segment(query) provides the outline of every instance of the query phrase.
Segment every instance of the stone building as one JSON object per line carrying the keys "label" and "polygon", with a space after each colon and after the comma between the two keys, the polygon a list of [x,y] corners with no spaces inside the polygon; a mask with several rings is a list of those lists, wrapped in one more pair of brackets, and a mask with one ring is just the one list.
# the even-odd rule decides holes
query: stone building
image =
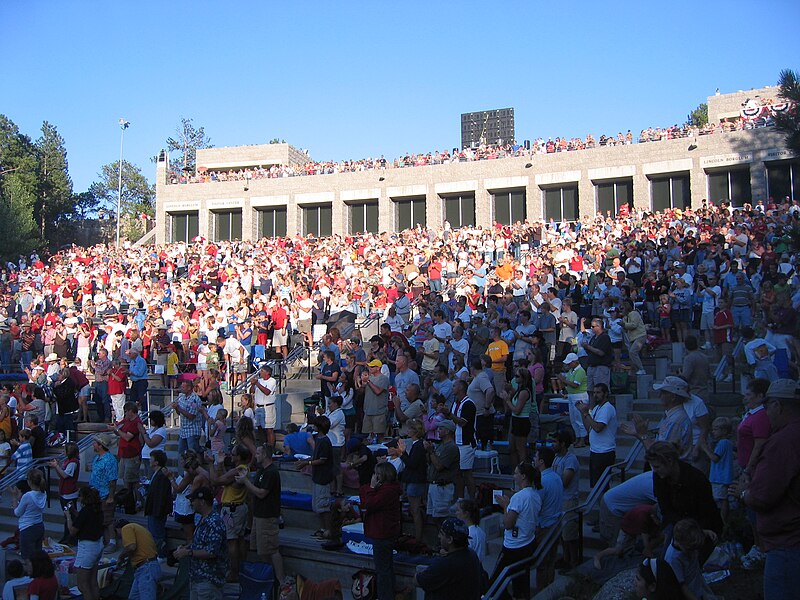
{"label": "stone building", "polygon": [[[189,240],[198,235],[213,239],[255,239],[268,236],[395,231],[419,224],[437,228],[447,220],[452,227],[533,220],[572,220],[599,212],[616,214],[624,203],[642,209],[699,207],[704,200],[714,203],[731,199],[735,206],[774,196],[800,198],[800,158],[785,150],[784,137],[771,126],[698,136],[565,152],[414,167],[377,169],[357,172],[184,184],[176,183],[165,156],[157,164],[156,243]],[[197,150],[197,171],[234,171],[286,165],[299,169],[311,158],[287,143]],[[709,122],[736,121],[745,102],[767,102],[777,94],[776,87],[708,97]]]}

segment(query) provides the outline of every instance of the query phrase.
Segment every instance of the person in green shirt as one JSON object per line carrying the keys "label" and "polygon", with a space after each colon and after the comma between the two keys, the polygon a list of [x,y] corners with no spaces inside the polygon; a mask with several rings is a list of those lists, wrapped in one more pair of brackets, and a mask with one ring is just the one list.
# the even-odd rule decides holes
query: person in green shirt
{"label": "person in green shirt", "polygon": [[567,371],[557,376],[565,387],[569,404],[570,420],[577,440],[573,447],[579,448],[585,447],[588,442],[588,434],[583,424],[582,416],[575,403],[582,402],[588,402],[587,383],[587,377],[586,372],[580,364],[578,354],[570,353],[564,358],[564,365]]}

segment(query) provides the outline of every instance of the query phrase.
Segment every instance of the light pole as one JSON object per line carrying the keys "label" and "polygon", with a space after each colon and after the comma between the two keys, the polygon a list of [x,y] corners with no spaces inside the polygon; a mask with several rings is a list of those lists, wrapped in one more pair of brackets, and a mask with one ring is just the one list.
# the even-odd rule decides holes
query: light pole
{"label": "light pole", "polygon": [[123,118],[119,118],[119,124],[121,131],[120,156],[119,163],[118,186],[118,192],[116,218],[116,247],[119,248],[120,242],[120,219],[121,203],[122,181],[123,152],[124,142],[124,132],[131,124]]}

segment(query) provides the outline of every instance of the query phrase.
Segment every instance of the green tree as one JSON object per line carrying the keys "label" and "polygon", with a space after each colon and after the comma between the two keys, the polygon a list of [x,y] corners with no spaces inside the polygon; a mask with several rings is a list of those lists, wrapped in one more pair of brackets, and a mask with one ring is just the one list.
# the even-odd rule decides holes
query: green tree
{"label": "green tree", "polygon": [[41,129],[42,134],[35,144],[38,161],[38,186],[37,201],[34,207],[34,218],[37,223],[40,237],[44,240],[51,240],[59,221],[68,217],[74,210],[74,199],[71,179],[69,175],[67,157],[64,141],[55,126],[45,120]]}
{"label": "green tree", "polygon": [[795,152],[800,154],[800,73],[789,69],[780,72],[778,81],[779,91],[778,96],[783,100],[790,103],[790,109],[777,115],[775,119],[777,129],[784,133],[787,147]]}
{"label": "green tree", "polygon": [[38,174],[39,166],[36,148],[29,137],[21,133],[16,125],[4,115],[0,115],[0,257],[16,259],[20,253],[26,253],[34,249],[41,249],[43,241],[39,235],[33,216],[33,211],[38,195]]}
{"label": "green tree", "polygon": [[[154,217],[155,195],[155,186],[150,184],[144,176],[139,168],[127,161],[123,161],[122,176],[122,190],[120,220],[121,235],[135,241],[145,233],[140,215],[145,214]],[[97,180],[90,186],[89,191],[97,201],[95,207],[103,209],[116,216],[118,190],[119,160],[102,167]]]}
{"label": "green tree", "polygon": [[690,124],[696,127],[702,127],[708,124],[708,105],[705,103],[701,103],[698,107],[691,112],[688,119]]}
{"label": "green tree", "polygon": [[175,162],[182,165],[183,170],[187,172],[194,172],[196,164],[196,150],[213,147],[211,143],[211,139],[205,134],[203,127],[195,128],[193,123],[193,119],[182,117],[180,125],[176,129],[176,137],[169,137],[166,142],[169,151],[176,151],[178,155]]}

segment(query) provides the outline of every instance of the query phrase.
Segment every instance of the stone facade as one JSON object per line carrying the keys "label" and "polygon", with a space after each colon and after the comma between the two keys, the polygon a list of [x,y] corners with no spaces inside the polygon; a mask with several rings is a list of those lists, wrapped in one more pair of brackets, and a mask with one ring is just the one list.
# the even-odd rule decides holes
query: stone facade
{"label": "stone facade", "polygon": [[[212,239],[219,238],[213,227],[214,213],[241,209],[242,239],[258,238],[258,210],[267,207],[286,207],[286,235],[305,234],[302,208],[310,206],[331,206],[332,233],[349,233],[351,207],[367,201],[377,201],[379,231],[392,231],[398,228],[397,201],[413,198],[425,198],[426,226],[441,227],[445,218],[445,199],[458,194],[474,195],[474,224],[489,227],[494,220],[493,194],[510,191],[525,191],[525,218],[532,220],[549,218],[544,212],[544,191],[554,186],[578,184],[579,216],[596,214],[598,183],[624,180],[632,183],[634,208],[652,208],[652,178],[673,175],[688,176],[692,205],[698,208],[709,195],[709,174],[749,167],[750,185],[753,200],[766,199],[768,194],[766,161],[793,159],[785,149],[783,135],[769,128],[596,149],[452,164],[309,176],[190,184],[167,184],[167,163],[157,163],[157,243],[173,241],[169,215],[198,212],[199,234]],[[198,165],[246,166],[270,157],[290,161],[290,145],[277,144],[198,151]],[[721,114],[745,100],[736,98],[724,104],[725,96],[709,97],[709,113]],[[714,203],[722,198],[709,198]]]}

